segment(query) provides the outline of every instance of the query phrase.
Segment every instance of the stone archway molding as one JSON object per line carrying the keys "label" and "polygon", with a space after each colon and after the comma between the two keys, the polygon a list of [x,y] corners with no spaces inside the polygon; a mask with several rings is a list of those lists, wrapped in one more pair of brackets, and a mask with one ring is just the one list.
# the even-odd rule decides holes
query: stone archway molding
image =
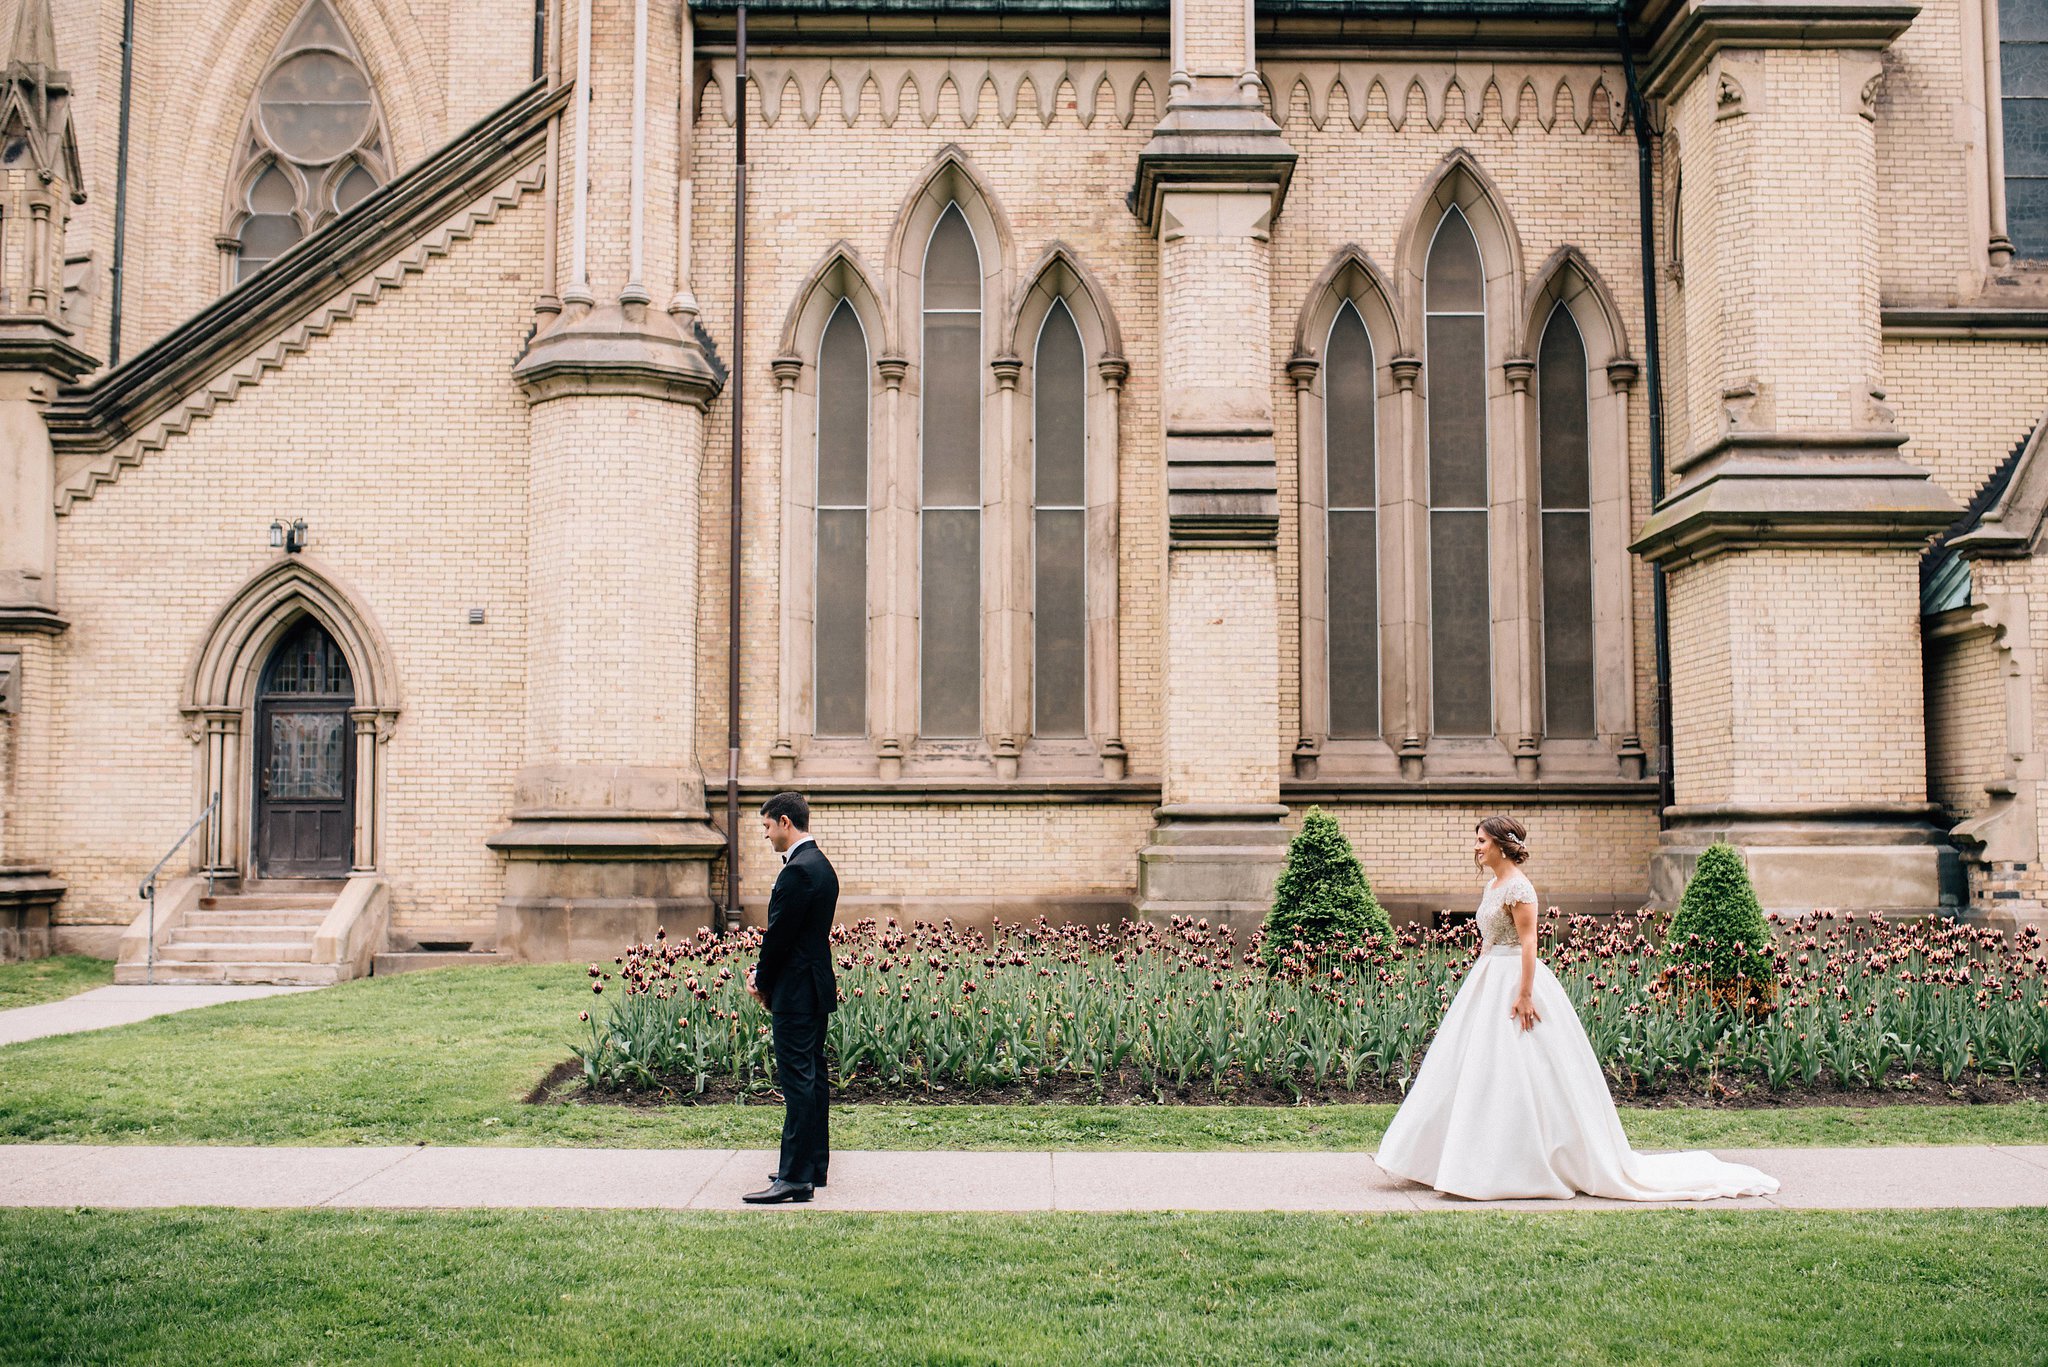
{"label": "stone archway molding", "polygon": [[180,709],[188,738],[195,742],[195,813],[218,791],[222,805],[195,848],[198,871],[229,877],[242,876],[248,863],[253,781],[246,739],[252,734],[256,696],[264,664],[282,636],[303,616],[312,616],[333,637],[348,662],[356,695],[350,714],[355,750],[355,777],[352,875],[376,871],[380,861],[380,821],[385,773],[382,749],[393,733],[401,707],[399,683],[389,643],[360,596],[317,560],[299,554],[280,557],[260,569],[217,611],[187,669]]}

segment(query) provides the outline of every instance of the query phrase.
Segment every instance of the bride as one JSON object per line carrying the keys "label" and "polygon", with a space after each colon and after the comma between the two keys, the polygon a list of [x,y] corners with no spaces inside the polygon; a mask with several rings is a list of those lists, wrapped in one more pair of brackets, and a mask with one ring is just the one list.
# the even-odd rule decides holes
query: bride
{"label": "bride", "polygon": [[1724,1162],[1707,1153],[1637,1154],[1630,1148],[1590,1043],[1563,986],[1536,954],[1536,893],[1518,866],[1529,857],[1524,826],[1512,817],[1491,816],[1476,827],[1473,858],[1492,875],[1477,909],[1482,948],[1439,1027],[1417,1077],[1375,1156],[1387,1173],[1470,1199],[1565,1198],[1580,1193],[1625,1200],[1691,1200],[1768,1194],[1779,1189],[1777,1180],[1751,1167]]}

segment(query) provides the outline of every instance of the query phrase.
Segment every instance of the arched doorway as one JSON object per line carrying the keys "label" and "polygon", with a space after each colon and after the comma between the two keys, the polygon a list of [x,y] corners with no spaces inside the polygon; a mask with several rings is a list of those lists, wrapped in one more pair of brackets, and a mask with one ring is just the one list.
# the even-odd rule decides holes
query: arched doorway
{"label": "arched doorway", "polygon": [[351,868],[354,836],[355,748],[350,713],[355,700],[353,681],[342,649],[316,619],[308,615],[287,631],[264,665],[256,708],[255,861],[257,876],[267,878],[334,878],[346,876]]}

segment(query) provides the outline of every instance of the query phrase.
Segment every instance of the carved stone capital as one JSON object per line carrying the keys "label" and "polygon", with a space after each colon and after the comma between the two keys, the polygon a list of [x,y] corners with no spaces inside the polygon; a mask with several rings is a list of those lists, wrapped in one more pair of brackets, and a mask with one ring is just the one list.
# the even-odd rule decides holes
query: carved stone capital
{"label": "carved stone capital", "polygon": [[1297,391],[1305,390],[1312,385],[1320,369],[1320,360],[1313,355],[1297,354],[1288,359],[1286,366],[1287,373]]}
{"label": "carved stone capital", "polygon": [[789,355],[778,355],[770,361],[770,369],[779,389],[786,391],[795,387],[802,373],[803,361],[801,357]]}
{"label": "carved stone capital", "polygon": [[1397,389],[1404,393],[1412,391],[1416,386],[1422,367],[1422,360],[1418,357],[1406,355],[1393,357],[1389,364]]}

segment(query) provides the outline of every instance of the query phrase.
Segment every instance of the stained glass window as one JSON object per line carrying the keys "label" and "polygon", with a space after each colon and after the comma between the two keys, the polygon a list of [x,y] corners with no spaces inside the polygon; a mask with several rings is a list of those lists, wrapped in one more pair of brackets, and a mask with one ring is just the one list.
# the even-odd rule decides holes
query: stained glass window
{"label": "stained glass window", "polygon": [[1076,737],[1086,734],[1086,364],[1083,342],[1073,317],[1063,301],[1055,301],[1041,326],[1033,374],[1034,394],[1034,731],[1041,736]]}
{"label": "stained glass window", "polygon": [[1583,339],[1568,309],[1554,307],[1539,346],[1537,379],[1540,482],[1545,729],[1549,736],[1590,739],[1595,733],[1592,577],[1587,362]]}
{"label": "stained glass window", "polygon": [[233,184],[247,186],[229,205],[231,240],[239,244],[234,273],[237,283],[257,273],[302,238],[366,198],[387,177],[387,160],[381,122],[368,72],[346,30],[327,0],[310,0],[288,30],[252,100],[242,143],[244,157]]}
{"label": "stained glass window", "polygon": [[1427,417],[1432,690],[1434,731],[1445,736],[1480,736],[1492,734],[1485,327],[1483,272],[1477,242],[1464,215],[1453,206],[1441,221],[1427,260],[1425,282],[1425,376]]}
{"label": "stained glass window", "polygon": [[1377,514],[1374,359],[1370,339],[1357,309],[1346,301],[1332,324],[1324,357],[1325,430],[1330,731],[1336,737],[1368,737],[1380,734],[1378,661]]}
{"label": "stained glass window", "polygon": [[929,240],[924,261],[920,585],[920,733],[927,737],[962,738],[980,734],[981,309],[981,267],[974,237],[957,203],[943,212]]}
{"label": "stained glass window", "polygon": [[866,733],[866,604],[869,450],[869,359],[865,335],[851,304],[842,299],[829,320],[820,343],[817,404],[817,531],[816,600],[814,626],[816,733],[825,736],[858,736]]}

